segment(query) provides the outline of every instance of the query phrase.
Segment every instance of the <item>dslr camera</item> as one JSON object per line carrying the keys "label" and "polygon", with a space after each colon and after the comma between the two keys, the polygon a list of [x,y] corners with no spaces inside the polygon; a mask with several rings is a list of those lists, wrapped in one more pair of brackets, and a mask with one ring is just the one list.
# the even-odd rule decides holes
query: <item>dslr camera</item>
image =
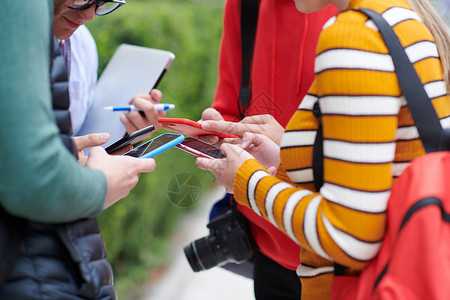
{"label": "dslr camera", "polygon": [[184,248],[184,252],[189,263],[194,272],[206,270],[216,266],[221,266],[228,263],[234,263],[239,264],[251,258],[254,253],[253,242],[247,226],[247,222],[236,209],[230,208],[229,210],[211,220],[207,226],[210,230],[210,234],[193,242]]}

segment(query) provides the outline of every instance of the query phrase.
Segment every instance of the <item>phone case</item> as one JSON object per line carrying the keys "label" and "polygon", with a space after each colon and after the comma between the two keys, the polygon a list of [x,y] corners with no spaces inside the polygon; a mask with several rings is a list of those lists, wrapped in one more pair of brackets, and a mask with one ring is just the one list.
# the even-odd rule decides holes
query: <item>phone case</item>
{"label": "phone case", "polygon": [[[140,158],[151,158],[175,146],[180,143],[184,140],[184,136],[179,134],[174,134],[166,133],[164,134],[159,135],[161,136],[156,137],[145,143],[136,148],[137,149],[143,147],[145,147],[150,143],[156,139],[166,135],[178,136],[176,138],[151,151],[139,157]],[[126,155],[136,149],[134,149],[130,151],[122,155]]]}
{"label": "phone case", "polygon": [[158,121],[162,126],[164,128],[178,133],[185,134],[190,136],[213,135],[223,138],[240,138],[239,136],[235,135],[228,134],[216,131],[211,131],[202,129],[200,123],[188,119],[178,118],[159,118]]}
{"label": "phone case", "polygon": [[179,144],[175,146],[175,147],[187,153],[191,154],[195,156],[205,158],[212,159],[214,158],[201,152],[192,148],[186,146],[182,144]]}

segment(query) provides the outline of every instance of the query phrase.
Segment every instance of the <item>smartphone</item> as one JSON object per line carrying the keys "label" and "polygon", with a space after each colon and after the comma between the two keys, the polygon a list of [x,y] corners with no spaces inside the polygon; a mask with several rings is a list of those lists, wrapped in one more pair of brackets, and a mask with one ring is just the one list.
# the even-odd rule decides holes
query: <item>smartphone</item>
{"label": "smartphone", "polygon": [[186,137],[183,142],[182,142],[174,147],[178,147],[177,148],[196,156],[213,159],[221,158],[225,157],[219,148],[213,145],[209,144],[197,139],[190,137]]}
{"label": "smartphone", "polygon": [[122,155],[126,155],[138,158],[150,158],[155,156],[178,144],[184,140],[184,136],[180,134],[165,133],[165,134],[160,135],[137,147]]}
{"label": "smartphone", "polygon": [[110,154],[118,150],[119,150],[128,145],[137,143],[138,142],[143,138],[150,133],[154,131],[154,127],[155,126],[151,125],[150,126],[143,128],[132,133],[126,135],[121,139],[112,144],[105,149],[108,154]]}
{"label": "smartphone", "polygon": [[238,136],[216,131],[211,131],[202,129],[201,124],[197,122],[188,119],[178,118],[159,118],[158,121],[162,126],[164,128],[178,133],[185,134],[190,136],[213,135],[223,138],[241,138]]}

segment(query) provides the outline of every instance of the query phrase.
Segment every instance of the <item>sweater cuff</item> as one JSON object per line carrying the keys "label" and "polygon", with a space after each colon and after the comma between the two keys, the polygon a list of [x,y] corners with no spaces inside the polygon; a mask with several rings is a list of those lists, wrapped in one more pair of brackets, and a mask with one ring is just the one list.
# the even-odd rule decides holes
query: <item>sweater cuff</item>
{"label": "sweater cuff", "polygon": [[251,176],[257,171],[263,171],[267,172],[267,170],[261,166],[257,160],[253,159],[247,159],[241,166],[238,170],[235,175],[233,187],[234,197],[237,202],[250,208],[251,208],[248,197],[248,182]]}

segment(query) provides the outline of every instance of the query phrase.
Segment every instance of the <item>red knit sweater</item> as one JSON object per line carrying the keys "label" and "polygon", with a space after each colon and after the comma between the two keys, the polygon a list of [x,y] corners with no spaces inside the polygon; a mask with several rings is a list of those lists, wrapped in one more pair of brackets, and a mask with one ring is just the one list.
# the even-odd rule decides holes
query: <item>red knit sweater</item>
{"label": "red knit sweater", "polygon": [[[297,11],[293,0],[260,0],[257,30],[252,65],[251,76],[252,98],[246,111],[246,115],[271,114],[284,127],[298,107],[314,79],[314,60],[318,37],[324,23],[339,11],[333,5],[320,12],[307,15]],[[240,0],[227,0],[225,5],[223,30],[219,61],[219,77],[214,102],[212,106],[220,112],[227,121],[239,121],[238,98],[241,76],[240,7]],[[299,255],[300,247],[270,223],[257,215],[249,209],[243,206],[237,207],[247,218],[250,222],[253,236],[261,252],[265,255],[288,269],[295,270],[299,264]]]}

